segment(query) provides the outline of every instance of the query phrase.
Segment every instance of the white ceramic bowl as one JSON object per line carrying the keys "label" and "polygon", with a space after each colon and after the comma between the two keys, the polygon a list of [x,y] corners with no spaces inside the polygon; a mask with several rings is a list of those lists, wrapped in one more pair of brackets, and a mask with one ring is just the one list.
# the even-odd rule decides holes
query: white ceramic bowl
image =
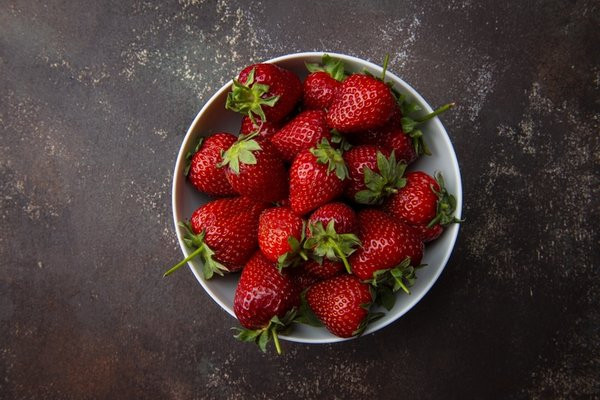
{"label": "white ceramic bowl", "polygon": [[[186,153],[191,150],[200,136],[207,136],[218,131],[223,131],[238,134],[241,119],[240,115],[225,109],[225,101],[231,86],[231,82],[225,85],[211,97],[197,115],[187,132],[178,155],[173,178],[172,199],[173,214],[177,236],[183,253],[186,257],[190,252],[183,242],[183,233],[177,224],[178,221],[189,219],[195,209],[209,201],[209,197],[198,192],[187,182],[183,173]],[[459,224],[451,224],[439,239],[427,245],[423,261],[427,266],[418,270],[416,283],[411,289],[412,295],[407,295],[400,291],[394,307],[383,317],[368,326],[364,334],[372,333],[395,321],[408,311],[428,292],[443,270],[450,256],[458,234]],[[456,196],[457,203],[456,216],[460,218],[462,206],[462,191],[460,173],[455,153],[446,131],[438,118],[434,118],[423,127],[426,141],[432,153],[432,156],[424,156],[411,166],[411,170],[421,170],[431,174],[439,170],[443,173],[448,191]],[[201,261],[197,258],[188,263],[198,281],[210,296],[226,311],[233,316],[233,301],[235,289],[240,275],[235,273],[224,277],[217,276],[208,281],[203,278],[201,267]],[[290,335],[280,337],[284,339],[304,343],[327,343],[347,340],[332,335],[324,328],[318,328],[297,324]],[[324,52],[309,52],[282,56],[266,61],[291,70],[303,80],[307,74],[304,62],[319,63]],[[379,77],[382,72],[382,68],[370,62],[342,54],[327,53],[334,57],[342,59],[348,72],[361,72],[364,68]],[[414,89],[388,70],[385,80],[394,82],[395,88],[407,95],[410,100],[415,101],[427,112],[431,112],[432,108]]]}

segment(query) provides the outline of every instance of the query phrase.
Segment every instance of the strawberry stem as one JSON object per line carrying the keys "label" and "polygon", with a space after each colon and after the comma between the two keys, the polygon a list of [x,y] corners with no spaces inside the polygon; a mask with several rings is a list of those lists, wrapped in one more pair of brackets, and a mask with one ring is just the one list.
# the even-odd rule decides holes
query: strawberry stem
{"label": "strawberry stem", "polygon": [[349,274],[353,274],[352,273],[351,267],[346,257],[335,240],[331,239],[330,240],[331,244],[338,256],[342,261],[346,269]]}
{"label": "strawberry stem", "polygon": [[411,293],[410,291],[404,283],[403,284],[402,278],[394,277],[394,278],[397,283],[402,289],[405,293],[410,295]]}
{"label": "strawberry stem", "polygon": [[164,273],[162,277],[166,277],[171,274],[189,261],[194,258],[198,255],[203,251],[203,247],[202,246],[198,248],[184,259]]}
{"label": "strawberry stem", "polygon": [[384,59],[383,66],[381,81],[385,81],[385,78],[388,66],[389,60],[389,54],[390,53],[386,54]]}
{"label": "strawberry stem", "polygon": [[443,113],[451,108],[455,106],[455,103],[448,103],[438,108],[432,112],[422,117],[415,119],[415,122],[420,123],[422,123],[431,119]]}
{"label": "strawberry stem", "polygon": [[299,250],[301,251],[298,253],[301,258],[305,261],[309,260],[308,259],[308,256],[306,254],[303,250]]}
{"label": "strawberry stem", "polygon": [[272,330],[272,335],[275,347],[278,355],[281,355],[282,353],[281,346],[279,340],[278,335],[276,330]]}

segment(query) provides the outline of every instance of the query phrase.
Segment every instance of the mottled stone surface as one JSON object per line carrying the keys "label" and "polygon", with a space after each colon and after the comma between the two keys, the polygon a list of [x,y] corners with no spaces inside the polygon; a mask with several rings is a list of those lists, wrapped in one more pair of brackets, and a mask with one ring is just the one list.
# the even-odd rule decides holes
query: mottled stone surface
{"label": "mottled stone surface", "polygon": [[[6,1],[0,2],[0,399],[258,398],[409,398],[413,399],[468,398],[600,398],[600,246],[598,233],[600,173],[600,4],[596,1],[448,1],[438,2],[354,1],[350,6],[331,2],[159,1]],[[420,91],[432,105],[455,99],[460,106],[442,118],[454,143],[463,173],[466,218],[452,260],[431,293],[401,320],[378,333],[351,342],[318,346],[285,343],[285,356],[264,355],[230,337],[233,321],[208,297],[187,270],[161,280],[162,270],[180,256],[171,222],[170,185],[175,158],[187,126],[210,95],[247,63],[305,50],[328,50],[350,54],[378,62],[387,51],[391,53],[391,69]]]}

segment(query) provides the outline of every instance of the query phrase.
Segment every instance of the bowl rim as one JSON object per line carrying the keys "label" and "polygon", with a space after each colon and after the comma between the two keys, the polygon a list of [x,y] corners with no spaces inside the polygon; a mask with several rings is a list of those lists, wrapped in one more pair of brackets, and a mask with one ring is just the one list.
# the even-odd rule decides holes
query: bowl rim
{"label": "bowl rim", "polygon": [[[176,235],[181,249],[186,258],[191,253],[183,241],[182,231],[178,224],[176,205],[176,192],[183,178],[185,185],[185,178],[182,173],[187,148],[190,141],[196,138],[192,134],[205,111],[226,92],[230,90],[232,84],[231,80],[214,93],[199,111],[187,130],[178,153],[174,170],[171,194],[172,202],[172,212]],[[444,270],[454,249],[457,240],[460,224],[453,224],[446,228],[445,234],[450,236],[449,246],[444,249],[441,265],[419,294],[411,296],[411,300],[397,313],[374,329],[372,325],[368,326],[362,336],[368,335],[384,328],[397,320],[413,308],[429,291]],[[452,173],[455,174],[456,188],[454,195],[456,199],[456,207],[455,214],[457,218],[461,218],[463,197],[461,172],[453,145],[445,128],[437,116],[428,123],[434,123],[441,134],[436,140],[443,140],[445,145],[451,150],[450,159],[453,169]],[[374,71],[382,72],[384,68],[369,61],[352,56],[333,52],[321,51],[314,51],[289,54],[276,57],[262,62],[275,64],[286,61],[297,59],[320,57],[327,54],[333,57],[368,67]],[[386,73],[386,79],[394,81],[394,86],[407,91],[424,107],[424,111],[429,112],[434,111],[427,101],[411,86],[389,70]],[[237,319],[232,309],[211,291],[200,272],[188,261],[188,266],[198,281],[211,298],[225,311]],[[358,337],[345,338],[333,337],[323,338],[305,338],[291,335],[280,335],[280,339],[301,343],[312,344],[333,343],[355,339]]]}

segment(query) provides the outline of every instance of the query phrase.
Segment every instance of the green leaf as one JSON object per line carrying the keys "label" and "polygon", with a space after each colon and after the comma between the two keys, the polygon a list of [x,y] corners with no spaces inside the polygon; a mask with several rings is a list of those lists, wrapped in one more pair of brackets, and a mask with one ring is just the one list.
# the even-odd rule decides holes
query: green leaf
{"label": "green leaf", "polygon": [[342,60],[338,59],[332,57],[327,54],[325,54],[322,59],[325,71],[334,79],[338,81],[344,80],[345,76],[344,65]]}
{"label": "green leaf", "polygon": [[322,58],[322,65],[314,63],[304,63],[309,72],[313,73],[322,71],[327,73],[334,79],[341,81],[345,78],[346,74],[345,74],[343,61],[325,54]]}
{"label": "green leaf", "polygon": [[377,295],[376,300],[377,304],[385,308],[389,311],[394,307],[396,299],[394,292],[387,286],[381,286],[377,291]]}
{"label": "green leaf", "polygon": [[427,226],[429,228],[433,227],[434,225],[438,223],[444,227],[452,223],[459,223],[465,221],[455,217],[454,214],[456,207],[456,200],[454,196],[447,192],[442,174],[437,171],[435,178],[441,190],[437,191],[432,185],[431,189],[438,197],[436,216],[431,220]]}
{"label": "green leaf", "polygon": [[268,342],[270,339],[270,334],[269,330],[264,330],[259,336],[258,341],[258,345],[262,352],[265,353],[266,351],[266,346]]}
{"label": "green leaf", "polygon": [[363,190],[356,193],[355,197],[355,201],[360,204],[366,204],[368,205],[377,203],[377,197],[372,191],[368,190]]}
{"label": "green leaf", "polygon": [[256,164],[257,160],[253,153],[245,149],[241,149],[238,156],[239,157],[239,161],[245,164]]}
{"label": "green leaf", "polygon": [[305,65],[308,71],[311,73],[317,72],[324,71],[324,68],[320,65],[316,63],[306,63],[305,61]]}
{"label": "green leaf", "polygon": [[248,138],[245,139],[247,140],[241,141],[242,145],[241,145],[244,150],[252,152],[255,151],[262,150],[262,148],[259,143],[255,140],[248,140]]}
{"label": "green leaf", "polygon": [[294,320],[294,322],[299,323],[305,324],[310,326],[319,327],[323,326],[322,322],[318,318],[314,313],[308,304],[306,297],[306,289],[301,295],[301,303],[299,311],[297,315]]}
{"label": "green leaf", "polygon": [[[370,312],[361,323],[356,331],[353,332],[353,336],[361,336],[364,331],[369,324],[377,320],[385,315],[384,313],[374,313]],[[369,304],[365,304],[363,308],[369,309]]]}
{"label": "green leaf", "polygon": [[232,157],[229,161],[229,167],[236,175],[239,174],[240,170],[239,169],[239,157]]}
{"label": "green leaf", "polygon": [[188,176],[191,165],[191,160],[194,154],[198,152],[200,149],[204,139],[205,138],[201,137],[200,138],[197,143],[193,150],[187,152],[186,157],[186,161],[184,171],[184,176]]}
{"label": "green leaf", "polygon": [[408,134],[413,131],[415,126],[417,125],[416,121],[409,117],[403,117],[401,120],[402,128],[404,132],[404,133]]}

